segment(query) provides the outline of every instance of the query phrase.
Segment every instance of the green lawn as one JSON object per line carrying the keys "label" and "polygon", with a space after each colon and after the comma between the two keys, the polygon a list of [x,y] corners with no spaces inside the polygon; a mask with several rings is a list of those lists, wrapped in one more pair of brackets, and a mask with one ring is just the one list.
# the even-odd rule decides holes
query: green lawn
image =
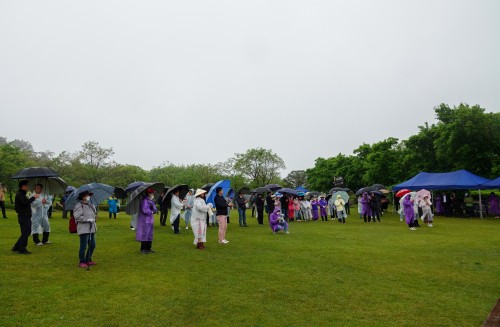
{"label": "green lawn", "polygon": [[234,210],[227,234],[228,245],[217,244],[215,230],[209,227],[207,251],[195,251],[192,232],[181,229],[181,235],[174,235],[169,227],[160,227],[157,219],[153,247],[157,254],[141,255],[133,232],[128,229],[129,217],[122,213],[117,220],[110,220],[102,212],[97,237],[97,247],[93,259],[99,264],[88,271],[78,268],[78,237],[67,232],[68,221],[61,219],[61,211],[55,212],[52,224],[52,245],[35,247],[30,237],[29,248],[33,255],[20,255],[9,251],[20,233],[14,212],[10,211],[6,220],[0,218],[0,228],[3,236],[0,240],[0,326],[68,326],[72,325],[109,326],[346,326],[480,326],[500,295],[500,219],[473,220],[436,217],[434,228],[423,227],[412,233],[394,214],[383,216],[383,223],[363,224],[356,215],[349,217],[346,225],[330,222],[300,222],[290,224],[290,235],[273,235],[268,225],[260,226],[250,217],[250,228],[239,228]]}

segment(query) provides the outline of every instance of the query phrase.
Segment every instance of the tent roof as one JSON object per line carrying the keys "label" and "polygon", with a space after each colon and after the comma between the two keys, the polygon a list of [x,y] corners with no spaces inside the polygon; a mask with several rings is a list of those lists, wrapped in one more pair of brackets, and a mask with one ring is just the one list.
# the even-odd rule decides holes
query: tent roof
{"label": "tent roof", "polygon": [[482,185],[481,184],[481,189],[495,189],[500,188],[500,177],[497,178],[486,183]]}
{"label": "tent roof", "polygon": [[489,182],[490,180],[473,174],[465,170],[458,170],[458,171],[443,173],[433,173],[421,172],[409,180],[393,187],[393,191],[404,189],[416,190],[420,189],[435,190],[458,189],[480,189],[482,184]]}

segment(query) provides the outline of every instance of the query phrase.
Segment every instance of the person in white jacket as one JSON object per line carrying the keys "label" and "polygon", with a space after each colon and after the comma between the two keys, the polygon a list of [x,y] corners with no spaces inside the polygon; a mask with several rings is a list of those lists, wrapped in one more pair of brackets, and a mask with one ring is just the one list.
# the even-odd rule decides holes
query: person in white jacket
{"label": "person in white jacket", "polygon": [[[39,195],[39,196],[35,201],[31,203],[32,215],[31,219],[32,221],[32,235],[34,243],[38,246],[41,246],[45,244],[50,244],[49,238],[50,230],[50,226],[48,218],[48,211],[52,203],[52,199],[50,195],[43,193],[43,185],[39,184],[35,184],[35,193]],[[43,237],[41,242],[38,235],[43,231]]]}
{"label": "person in white jacket", "polygon": [[191,225],[194,236],[194,240],[193,244],[197,245],[197,249],[201,250],[205,249],[206,238],[207,224],[206,216],[208,212],[211,212],[213,205],[210,203],[206,205],[205,197],[207,192],[202,189],[197,189],[195,194],[195,198],[192,210],[191,221]]}
{"label": "person in white jacket", "polygon": [[181,191],[177,190],[173,193],[171,201],[171,211],[170,222],[172,225],[175,234],[180,234],[179,227],[180,217],[181,211],[184,207],[185,203],[185,201],[181,201],[179,197],[180,192]]}
{"label": "person in white jacket", "polygon": [[431,208],[432,203],[428,196],[426,195],[420,202],[420,204],[419,204],[422,209],[422,214],[421,219],[426,223],[428,227],[433,227],[433,216]]}

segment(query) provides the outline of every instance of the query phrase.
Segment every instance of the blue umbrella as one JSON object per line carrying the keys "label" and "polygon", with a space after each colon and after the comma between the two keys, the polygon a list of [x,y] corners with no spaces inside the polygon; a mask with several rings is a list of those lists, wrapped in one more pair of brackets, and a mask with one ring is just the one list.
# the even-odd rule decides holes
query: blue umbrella
{"label": "blue umbrella", "polygon": [[277,191],[283,194],[287,194],[297,196],[299,195],[299,192],[295,190],[288,188],[282,188]]}
{"label": "blue umbrella", "polygon": [[230,189],[231,189],[230,181],[228,180],[221,180],[214,184],[210,189],[207,195],[206,200],[206,204],[211,203],[215,207],[214,199],[216,194],[215,190],[219,187],[222,187],[223,191],[223,196],[225,197]]}
{"label": "blue umbrella", "polygon": [[76,190],[76,188],[72,186],[68,186],[65,191],[66,193],[68,192],[72,192]]}
{"label": "blue umbrella", "polygon": [[79,194],[85,191],[88,191],[94,193],[91,197],[91,203],[96,207],[102,202],[113,194],[115,187],[106,184],[96,183],[90,183],[81,186],[70,194],[70,195],[65,202],[65,210],[73,210],[74,206],[78,200]]}
{"label": "blue umbrella", "polygon": [[234,198],[236,194],[234,190],[235,189],[230,188],[232,189],[229,189],[226,196],[232,199],[234,199]]}
{"label": "blue umbrella", "polygon": [[301,186],[299,186],[295,188],[296,191],[306,193],[310,191],[305,188],[306,187]]}
{"label": "blue umbrella", "polygon": [[130,184],[126,187],[124,191],[128,193],[132,193],[134,191],[139,187],[144,185],[145,183],[141,181],[137,181]]}

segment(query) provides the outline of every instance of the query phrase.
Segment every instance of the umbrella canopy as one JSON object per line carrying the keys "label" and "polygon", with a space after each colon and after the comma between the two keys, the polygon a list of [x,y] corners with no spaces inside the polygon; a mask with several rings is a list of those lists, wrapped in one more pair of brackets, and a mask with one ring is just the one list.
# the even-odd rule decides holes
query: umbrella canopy
{"label": "umbrella canopy", "polygon": [[[32,190],[36,184],[41,184],[43,187],[43,192],[46,194],[60,194],[65,192],[68,187],[67,183],[62,179],[59,177],[52,177],[48,178],[33,178],[29,180],[29,185]],[[73,189],[75,189],[74,186]]]}
{"label": "umbrella canopy", "polygon": [[364,187],[358,190],[355,194],[357,196],[359,196],[366,192],[367,193],[371,192],[372,191],[376,191],[376,189],[371,186],[367,187]]}
{"label": "umbrella canopy", "polygon": [[159,193],[163,191],[164,187],[164,183],[146,183],[139,187],[132,192],[126,207],[126,213],[130,215],[136,215],[139,211],[141,202],[146,195],[146,190],[150,188],[154,190]]}
{"label": "umbrella canopy", "polygon": [[239,189],[237,193],[238,194],[250,194],[252,193],[250,189],[251,188],[245,187],[243,187]]}
{"label": "umbrella canopy", "polygon": [[370,186],[376,190],[380,191],[381,189],[385,189],[386,187],[384,185],[380,184],[372,184],[374,185]]}
{"label": "umbrella canopy", "polygon": [[232,199],[234,199],[234,198],[236,194],[234,190],[235,189],[230,188],[232,189],[228,189],[230,190],[228,191],[226,196]]}
{"label": "umbrella canopy", "polygon": [[25,168],[19,171],[14,175],[10,178],[15,179],[28,179],[39,178],[58,177],[59,175],[57,172],[50,168],[46,167],[28,167],[30,168]]}
{"label": "umbrella canopy", "polygon": [[407,194],[411,192],[411,190],[407,189],[403,189],[399,191],[394,195],[397,197],[402,197]]}
{"label": "umbrella canopy", "polygon": [[67,186],[66,191],[65,189],[65,193],[72,192],[76,190],[76,188],[72,186]]}
{"label": "umbrella canopy", "polygon": [[300,195],[299,194],[299,192],[295,190],[288,188],[282,188],[277,191],[283,194],[286,194],[296,196]]}
{"label": "umbrella canopy", "polygon": [[341,195],[340,196],[344,201],[346,204],[349,200],[349,196],[347,192],[343,191],[337,191],[339,192],[335,192],[332,196],[336,201],[337,197],[337,196]]}
{"label": "umbrella canopy", "polygon": [[329,192],[331,194],[342,191],[346,191],[345,190],[344,188],[337,187],[332,188]]}
{"label": "umbrella canopy", "polygon": [[208,192],[209,192],[209,191],[215,183],[208,183],[204,185],[200,188],[202,189]]}
{"label": "umbrella canopy", "polygon": [[406,197],[409,196],[411,200],[415,200],[417,197],[417,193],[415,192],[412,192],[408,193],[402,196],[400,200],[399,199],[400,203],[400,207],[403,208],[403,202]]}
{"label": "umbrella canopy", "polygon": [[430,191],[429,191],[425,189],[422,189],[417,192],[417,199],[424,199],[425,196],[428,196],[430,200],[431,197],[431,195]]}
{"label": "umbrella canopy", "polygon": [[86,184],[81,186],[70,194],[69,198],[65,202],[65,210],[73,210],[74,206],[78,200],[79,194],[85,191],[88,191],[94,193],[91,197],[91,203],[96,207],[103,201],[112,195],[114,191],[114,187],[106,184],[96,183]]}
{"label": "umbrella canopy", "polygon": [[131,193],[137,189],[139,187],[144,185],[145,183],[141,181],[137,181],[128,185],[124,190],[127,193]]}
{"label": "umbrella canopy", "polygon": [[383,193],[379,191],[375,190],[372,190],[367,193],[372,194],[376,195],[374,196],[382,197],[383,195]]}
{"label": "umbrella canopy", "polygon": [[301,186],[299,186],[294,189],[299,192],[307,193],[309,190],[308,191],[305,187]]}
{"label": "umbrella canopy", "polygon": [[280,185],[276,184],[269,184],[264,187],[271,189],[270,190],[274,192],[275,191],[279,190],[281,187]]}
{"label": "umbrella canopy", "polygon": [[206,198],[206,204],[211,203],[215,208],[215,203],[214,201],[216,193],[216,189],[220,186],[223,190],[223,195],[225,198],[228,192],[231,188],[230,181],[228,180],[221,180],[214,184],[208,192]]}
{"label": "umbrella canopy", "polygon": [[127,193],[123,188],[119,187],[115,187],[114,193],[117,198],[120,199],[125,199],[127,197]]}
{"label": "umbrella canopy", "polygon": [[163,198],[162,204],[162,208],[169,209],[170,209],[171,205],[171,200],[174,193],[178,190],[179,192],[179,198],[182,199],[185,197],[189,190],[189,186],[186,184],[182,184],[171,187],[167,192],[166,192]]}
{"label": "umbrella canopy", "polygon": [[317,191],[316,191],[312,191],[306,194],[311,198],[315,196],[318,197],[320,197],[318,196],[322,193]]}
{"label": "umbrella canopy", "polygon": [[268,193],[272,192],[272,190],[266,187],[261,187],[257,188],[253,190],[252,189],[252,193],[256,193],[254,194],[261,193]]}

